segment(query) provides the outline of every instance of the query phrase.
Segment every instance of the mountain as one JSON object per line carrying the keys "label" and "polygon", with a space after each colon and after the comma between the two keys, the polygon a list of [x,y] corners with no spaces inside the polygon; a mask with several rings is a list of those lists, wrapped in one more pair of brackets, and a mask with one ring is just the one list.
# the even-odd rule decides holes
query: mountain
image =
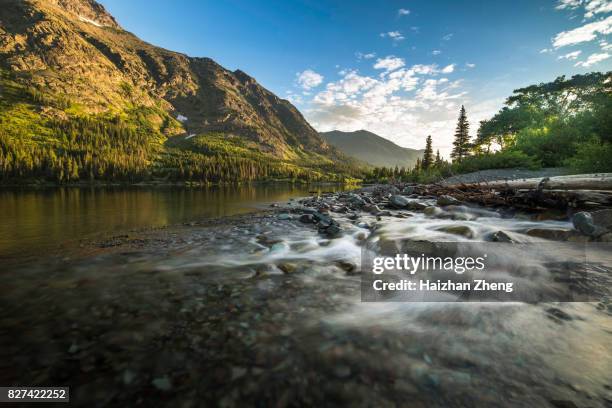
{"label": "mountain", "polygon": [[[135,172],[129,177],[139,179],[153,176],[223,181],[234,166],[241,167],[238,179],[254,179],[276,177],[326,178],[356,172],[354,163],[325,142],[290,102],[279,98],[241,70],[230,71],[208,58],[195,58],[148,44],[122,28],[103,6],[92,0],[0,0],[0,136],[0,162],[5,167],[4,177],[43,176],[62,180],[113,178]],[[100,145],[114,154],[107,157],[91,145]],[[120,167],[121,171],[108,174],[109,167]],[[21,158],[29,155],[33,163],[20,162]],[[66,131],[75,132],[74,137],[67,137]],[[201,174],[203,165],[209,174]],[[45,155],[43,162],[35,155]],[[225,162],[239,160],[231,165]]]}
{"label": "mountain", "polygon": [[319,133],[325,140],[345,154],[367,163],[373,166],[382,167],[412,167],[415,163],[417,159],[423,155],[423,150],[418,150],[401,147],[390,141],[369,131],[362,130],[351,132],[333,131]]}

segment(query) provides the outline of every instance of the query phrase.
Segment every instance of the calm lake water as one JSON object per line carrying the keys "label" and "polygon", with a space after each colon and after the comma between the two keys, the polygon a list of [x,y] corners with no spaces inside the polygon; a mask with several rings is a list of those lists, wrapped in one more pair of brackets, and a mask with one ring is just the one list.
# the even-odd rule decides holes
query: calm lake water
{"label": "calm lake water", "polygon": [[176,224],[183,222],[250,212],[274,202],[307,195],[312,191],[338,191],[343,186],[327,185],[308,186],[304,185],[277,184],[252,186],[196,188],[170,187],[118,187],[19,189],[0,189],[0,257],[14,256],[36,253],[99,234],[145,227],[152,227]]}

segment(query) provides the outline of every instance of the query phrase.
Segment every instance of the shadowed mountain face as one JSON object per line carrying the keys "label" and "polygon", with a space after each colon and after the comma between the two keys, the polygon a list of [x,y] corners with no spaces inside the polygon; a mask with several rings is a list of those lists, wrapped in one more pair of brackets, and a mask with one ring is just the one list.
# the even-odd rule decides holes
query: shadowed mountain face
{"label": "shadowed mountain face", "polygon": [[[99,4],[92,0],[0,0],[0,67],[14,75],[17,82],[77,102],[80,113],[90,114],[109,113],[119,114],[135,106],[153,107],[180,121],[180,126],[165,127],[165,135],[220,132],[231,138],[237,136],[251,148],[279,159],[292,161],[301,160],[305,154],[320,155],[329,160],[343,159],[336,150],[325,143],[294,106],[265,89],[244,72],[227,70],[209,58],[194,58],[150,45],[120,27],[113,17]],[[66,112],[51,106],[44,106],[44,114],[50,117],[66,117]],[[162,115],[150,114],[147,120],[153,123],[167,121]]]}
{"label": "shadowed mountain face", "polygon": [[418,150],[401,147],[390,141],[369,131],[362,130],[351,132],[333,131],[319,133],[325,140],[345,154],[377,167],[392,167],[396,166],[409,168],[413,166],[418,158],[423,155],[423,150]]}

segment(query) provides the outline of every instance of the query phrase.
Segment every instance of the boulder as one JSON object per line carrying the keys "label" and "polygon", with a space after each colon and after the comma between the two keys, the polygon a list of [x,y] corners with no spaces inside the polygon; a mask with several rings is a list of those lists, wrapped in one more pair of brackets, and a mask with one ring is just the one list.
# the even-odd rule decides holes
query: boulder
{"label": "boulder", "polygon": [[[583,234],[594,237],[604,234],[606,231],[606,229],[595,224],[591,213],[587,212],[578,212],[572,217],[572,222],[576,230],[577,230]],[[600,220],[604,218],[603,216],[600,216]]]}
{"label": "boulder", "polygon": [[503,231],[497,231],[491,235],[491,240],[494,242],[502,242],[511,243],[515,242],[508,234]]}
{"label": "boulder", "polygon": [[399,195],[393,195],[389,197],[389,203],[392,207],[400,209],[407,207],[410,203],[410,202],[406,197]]}

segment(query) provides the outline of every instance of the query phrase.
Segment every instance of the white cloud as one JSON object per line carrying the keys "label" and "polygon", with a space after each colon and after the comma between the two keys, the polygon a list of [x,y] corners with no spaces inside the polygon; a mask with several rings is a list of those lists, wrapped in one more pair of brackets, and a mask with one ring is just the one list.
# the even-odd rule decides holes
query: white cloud
{"label": "white cloud", "polygon": [[575,9],[581,6],[583,1],[584,0],[559,0],[557,6],[555,7],[557,10],[570,9]]}
{"label": "white cloud", "polygon": [[443,39],[441,40],[448,41],[452,38],[454,34],[452,33],[450,33],[445,35],[441,38]]}
{"label": "white cloud", "polygon": [[[460,104],[465,103],[466,93],[462,88],[462,81],[451,81],[446,77],[436,78],[431,76],[440,75],[444,69],[434,64],[428,65],[419,64],[408,67],[404,66],[405,62],[400,59],[403,66],[399,67],[397,61],[389,65],[385,62],[379,69],[387,69],[390,65],[395,68],[380,76],[361,75],[355,70],[349,72],[339,80],[327,84],[324,90],[315,95],[305,110],[306,117],[317,129],[323,131],[337,129],[348,131],[362,129],[367,129],[386,137],[404,146],[423,149],[426,134],[434,134],[434,145],[447,155],[452,147],[453,132]],[[398,57],[390,56],[381,60],[391,61]]]}
{"label": "white cloud", "polygon": [[552,51],[551,49],[545,48],[543,49],[542,49],[538,52],[541,54],[548,53]]}
{"label": "white cloud", "polygon": [[575,64],[575,66],[581,66],[586,68],[605,60],[609,58],[610,58],[611,55],[607,53],[594,53],[589,56],[586,61],[580,61]]}
{"label": "white cloud", "polygon": [[441,70],[441,72],[445,74],[452,73],[454,71],[455,65],[456,64],[451,64],[449,65],[448,65]]}
{"label": "white cloud", "polygon": [[612,1],[608,0],[591,0],[586,2],[585,7],[586,12],[585,14],[585,18],[592,18],[595,14],[606,13],[612,12]]}
{"label": "white cloud", "polygon": [[472,63],[466,63],[466,67],[472,69],[470,68],[475,68],[476,66],[476,64]]}
{"label": "white cloud", "polygon": [[584,15],[585,18],[591,18],[598,14],[607,13],[612,12],[612,0],[559,0],[555,8],[558,10],[575,10],[579,8],[584,7],[585,14]]}
{"label": "white cloud", "polygon": [[380,33],[380,37],[386,38],[384,37],[386,37],[390,38],[395,41],[400,41],[405,39],[405,38],[401,33],[400,31],[389,31],[391,32]]}
{"label": "white cloud", "polygon": [[610,16],[605,19],[594,22],[588,23],[580,27],[571,30],[558,33],[553,39],[553,44],[554,48],[559,48],[570,45],[573,45],[594,40],[598,34],[606,35],[612,33],[612,16]]}
{"label": "white cloud", "polygon": [[398,11],[398,15],[401,16],[409,15],[410,14],[410,10],[402,8],[401,7]]}
{"label": "white cloud", "polygon": [[435,55],[440,55],[441,53],[441,51],[439,50],[433,50],[432,53],[432,55],[437,56]]}
{"label": "white cloud", "polygon": [[306,90],[309,90],[318,86],[323,82],[324,77],[312,70],[308,69],[296,74],[297,78],[296,80],[299,86]]}
{"label": "white cloud", "polygon": [[599,43],[602,51],[607,51],[612,50],[612,44],[609,44],[607,41],[603,40]]}
{"label": "white cloud", "polygon": [[365,53],[357,52],[355,54],[358,60],[365,59],[371,59],[375,57],[376,55],[376,53]]}
{"label": "white cloud", "polygon": [[577,50],[560,56],[556,59],[560,60],[564,59],[571,60],[576,60],[578,57],[582,52],[581,50]]}
{"label": "white cloud", "polygon": [[391,55],[381,59],[381,58],[377,59],[377,60],[373,67],[376,69],[383,69],[388,72],[395,70],[404,66],[405,64],[404,59]]}

